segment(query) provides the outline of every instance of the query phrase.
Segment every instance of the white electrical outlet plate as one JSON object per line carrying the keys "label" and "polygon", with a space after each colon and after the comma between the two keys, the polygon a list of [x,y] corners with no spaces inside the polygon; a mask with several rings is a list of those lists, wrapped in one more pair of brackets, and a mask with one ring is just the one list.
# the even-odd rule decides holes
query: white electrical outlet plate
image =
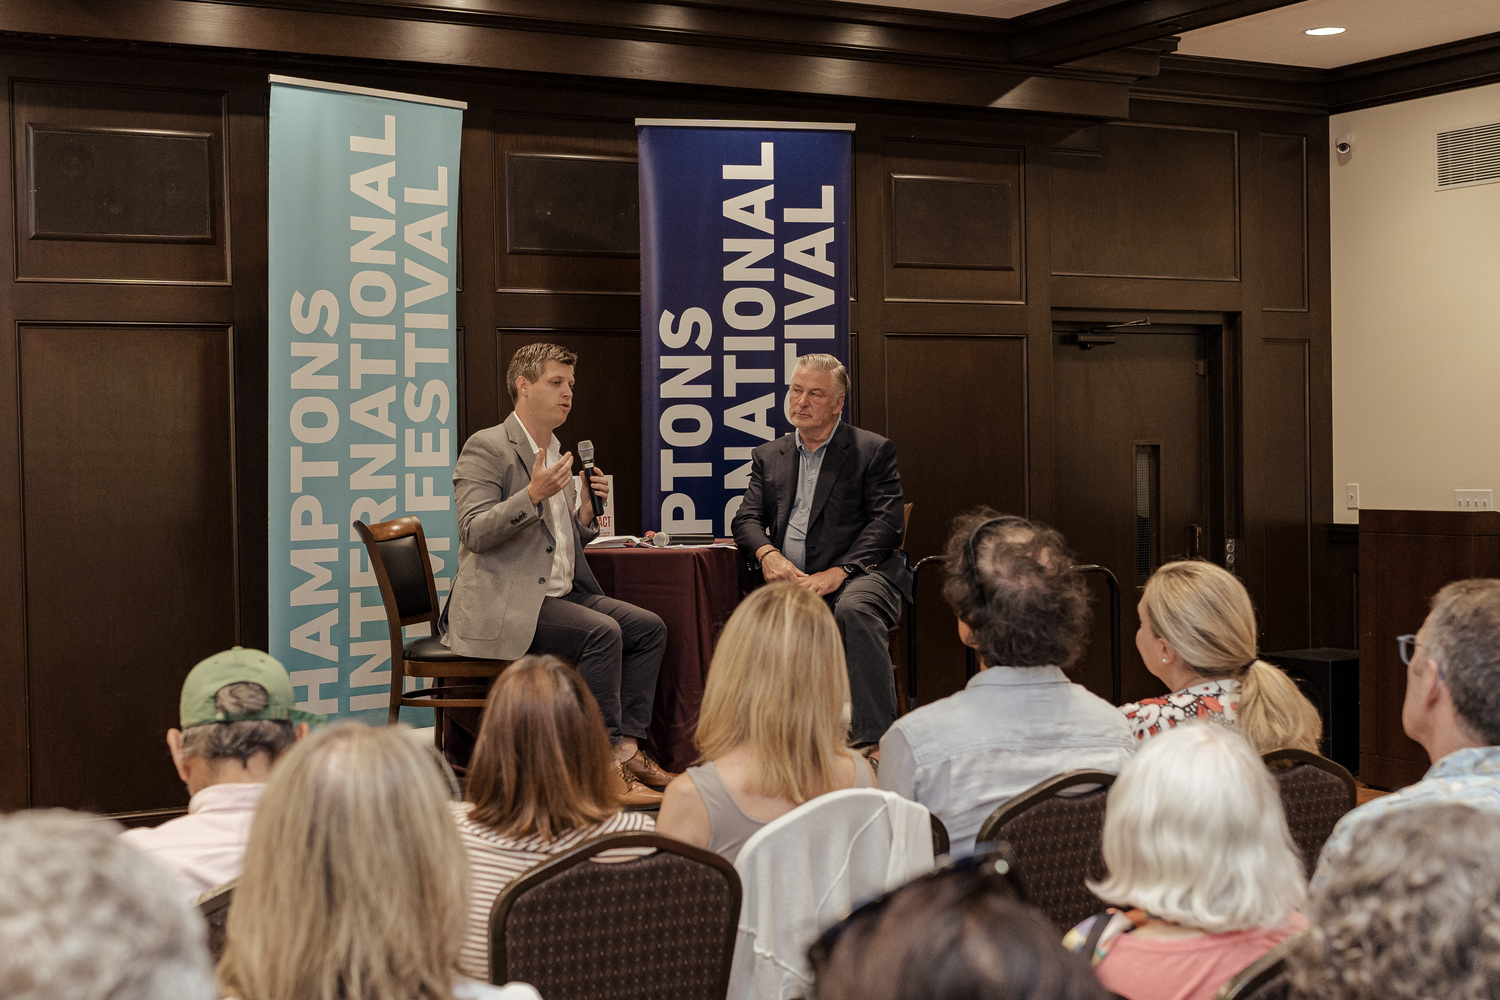
{"label": "white electrical outlet plate", "polygon": [[1487,511],[1493,509],[1492,489],[1455,489],[1456,508],[1463,511]]}
{"label": "white electrical outlet plate", "polygon": [[1346,509],[1355,510],[1359,509],[1359,485],[1355,483],[1346,484]]}

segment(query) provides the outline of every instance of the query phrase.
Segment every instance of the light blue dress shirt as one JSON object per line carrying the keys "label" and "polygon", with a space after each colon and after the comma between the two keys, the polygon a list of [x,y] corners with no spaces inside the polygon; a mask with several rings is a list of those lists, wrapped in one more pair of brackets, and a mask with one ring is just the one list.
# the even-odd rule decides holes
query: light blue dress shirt
{"label": "light blue dress shirt", "polygon": [[980,826],[995,808],[1047,778],[1073,769],[1095,769],[1118,774],[1138,746],[1126,720],[1117,708],[1069,679],[1058,667],[997,667],[982,670],[960,692],[922,707],[897,720],[881,741],[879,785],[926,806],[947,826],[953,856],[971,855]]}
{"label": "light blue dress shirt", "polygon": [[1453,802],[1462,802],[1491,812],[1500,812],[1500,746],[1465,748],[1446,755],[1431,766],[1420,781],[1396,792],[1370,801],[1346,814],[1339,822],[1323,848],[1313,880],[1313,887],[1320,885],[1325,875],[1325,866],[1330,858],[1348,856],[1357,826],[1394,810]]}
{"label": "light blue dress shirt", "polygon": [[806,539],[812,504],[822,464],[832,435],[815,451],[811,451],[804,445],[799,429],[795,433],[796,445],[799,455],[797,487],[781,552],[799,571],[806,572]]}

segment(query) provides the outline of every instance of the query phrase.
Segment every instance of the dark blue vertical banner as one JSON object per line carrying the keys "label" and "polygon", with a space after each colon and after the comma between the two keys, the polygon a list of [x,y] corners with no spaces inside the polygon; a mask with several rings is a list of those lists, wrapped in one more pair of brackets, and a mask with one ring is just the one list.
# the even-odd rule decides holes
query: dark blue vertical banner
{"label": "dark blue vertical banner", "polygon": [[822,352],[849,361],[849,234],[853,125],[639,120],[642,304],[643,528],[725,536],[749,481],[751,449],[792,429],[785,415],[786,389],[798,356]]}

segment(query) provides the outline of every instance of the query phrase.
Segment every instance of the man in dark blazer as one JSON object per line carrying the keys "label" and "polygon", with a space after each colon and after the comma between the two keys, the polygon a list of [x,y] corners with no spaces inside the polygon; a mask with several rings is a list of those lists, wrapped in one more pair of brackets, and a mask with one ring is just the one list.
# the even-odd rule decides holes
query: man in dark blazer
{"label": "man in dark blazer", "polygon": [[[647,735],[666,638],[665,626],[656,614],[604,595],[585,558],[584,545],[599,534],[591,501],[580,502],[572,478],[572,452],[562,454],[554,432],[566,419],[572,406],[576,354],[558,345],[543,343],[521,347],[512,359],[507,376],[515,411],[502,423],[475,433],[465,443],[453,472],[460,542],[457,572],[445,611],[445,642],[459,655],[503,659],[549,652],[576,666],[599,706],[620,766],[627,805],[651,805],[662,797],[634,782],[663,788],[676,774],[662,770],[640,747]],[[590,480],[596,493],[607,498],[607,484],[601,473]],[[450,710],[456,725],[463,725],[461,710]]]}
{"label": "man in dark blazer", "polygon": [[840,420],[849,385],[847,371],[832,355],[814,354],[799,358],[789,394],[789,415],[795,431],[753,450],[750,483],[731,526],[739,548],[758,561],[767,581],[787,581],[811,590],[829,601],[843,636],[850,680],[852,713],[850,743],[856,746],[876,745],[897,714],[895,685],[889,649],[889,630],[899,620],[902,596],[910,597],[910,580],[898,549],[904,529],[903,498],[894,445],[889,440]]}

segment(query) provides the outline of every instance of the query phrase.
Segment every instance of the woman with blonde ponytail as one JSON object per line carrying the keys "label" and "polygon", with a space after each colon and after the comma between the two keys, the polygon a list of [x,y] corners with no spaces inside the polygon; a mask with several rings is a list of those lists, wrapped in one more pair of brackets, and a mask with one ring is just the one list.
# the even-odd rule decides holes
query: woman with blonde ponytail
{"label": "woman with blonde ponytail", "polygon": [[1149,580],[1138,606],[1140,624],[1135,643],[1148,670],[1167,685],[1172,693],[1121,706],[1138,741],[1146,739],[1184,721],[1200,719],[1236,727],[1259,752],[1289,746],[1317,753],[1322,724],[1316,709],[1281,670],[1258,658],[1254,612],[1248,593],[1238,579],[1220,567],[1204,561],[1178,561],[1161,566]]}

